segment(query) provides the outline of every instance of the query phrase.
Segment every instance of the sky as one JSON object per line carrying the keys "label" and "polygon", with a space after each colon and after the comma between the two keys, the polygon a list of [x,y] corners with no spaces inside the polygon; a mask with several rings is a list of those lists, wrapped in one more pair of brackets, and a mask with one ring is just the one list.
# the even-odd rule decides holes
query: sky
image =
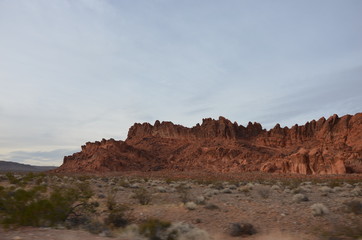
{"label": "sky", "polygon": [[170,121],[190,127],[202,122],[203,118],[223,116],[244,126],[250,121],[261,123],[265,129],[270,129],[278,123],[288,127],[335,114],[341,115],[362,112],[362,0],[230,0],[226,1],[206,0],[51,0],[0,0],[0,160],[39,165],[61,165],[64,156],[78,151],[85,142],[111,138],[125,141],[129,127],[136,122]]}

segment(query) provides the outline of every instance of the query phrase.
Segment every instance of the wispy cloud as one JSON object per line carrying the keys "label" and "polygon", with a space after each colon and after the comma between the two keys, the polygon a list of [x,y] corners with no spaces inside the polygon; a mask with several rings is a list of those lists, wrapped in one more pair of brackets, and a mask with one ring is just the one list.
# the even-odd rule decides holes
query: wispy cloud
{"label": "wispy cloud", "polygon": [[128,128],[135,122],[168,120],[191,127],[205,117],[216,118],[221,115],[243,124],[252,121],[262,122],[267,129],[279,122],[286,125],[333,113],[354,113],[361,110],[359,94],[361,71],[356,69],[362,61],[362,32],[355,29],[362,29],[362,2],[358,0],[343,2],[337,0],[292,2],[287,0],[269,1],[185,1],[118,1],[98,0],[64,1],[36,0],[32,1],[0,1],[0,133],[0,154],[21,150],[28,151],[46,151],[77,148],[85,142],[107,138],[126,139]]}
{"label": "wispy cloud", "polygon": [[57,150],[47,151],[38,151],[34,152],[28,151],[16,151],[5,154],[0,154],[0,159],[4,161],[11,161],[26,164],[44,166],[59,166],[62,164],[64,155],[65,156],[67,156],[72,154],[80,150],[76,149],[55,149]]}
{"label": "wispy cloud", "polygon": [[362,66],[358,67],[335,73],[322,76],[318,76],[314,78],[314,82],[297,90],[290,93],[283,94],[272,101],[270,105],[266,106],[264,113],[258,117],[269,128],[278,123],[289,126],[297,123],[301,124],[319,117],[328,117],[335,113],[342,115],[347,114],[352,114],[362,111],[362,107],[356,103],[362,102],[362,96],[360,93],[360,89],[362,89]]}

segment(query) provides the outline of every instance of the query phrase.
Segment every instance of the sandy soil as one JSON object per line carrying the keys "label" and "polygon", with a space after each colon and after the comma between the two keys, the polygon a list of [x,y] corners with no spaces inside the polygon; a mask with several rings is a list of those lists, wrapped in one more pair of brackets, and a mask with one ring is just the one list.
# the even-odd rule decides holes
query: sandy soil
{"label": "sandy soil", "polygon": [[[220,240],[228,240],[241,238],[230,236],[228,230],[231,223],[249,223],[253,225],[257,233],[250,236],[243,236],[243,239],[287,239],[291,240],[302,239],[308,240],[333,239],[358,239],[357,235],[362,233],[362,215],[352,211],[345,204],[352,201],[362,201],[362,181],[356,180],[347,184],[348,181],[311,183],[306,180],[300,184],[296,182],[272,182],[268,181],[261,183],[245,181],[228,182],[224,181],[212,181],[204,182],[188,180],[170,181],[172,180],[134,178],[112,177],[89,177],[81,179],[74,177],[54,177],[48,176],[45,182],[49,185],[56,184],[70,185],[84,181],[91,185],[95,193],[93,199],[101,203],[98,209],[101,218],[106,214],[105,207],[108,196],[113,194],[117,203],[126,205],[131,209],[129,216],[133,223],[138,224],[150,218],[173,222],[185,222],[210,233],[211,239]],[[21,227],[13,230],[0,229],[0,240],[40,239],[49,240],[80,239],[100,240],[109,239],[104,233],[97,235],[91,234],[82,230],[75,230],[44,228]],[[134,197],[134,192],[142,188],[146,189],[151,195],[151,202],[147,205],[141,205]],[[320,216],[314,216],[311,207],[315,203],[322,203],[328,209]],[[188,209],[182,200],[191,201],[197,203],[195,209]],[[309,201],[301,201],[296,198],[295,194],[302,194],[307,197]],[[127,239],[115,234],[114,239]],[[0,184],[8,185],[4,179]],[[217,209],[208,209],[212,205]],[[354,235],[354,231],[360,232]]]}

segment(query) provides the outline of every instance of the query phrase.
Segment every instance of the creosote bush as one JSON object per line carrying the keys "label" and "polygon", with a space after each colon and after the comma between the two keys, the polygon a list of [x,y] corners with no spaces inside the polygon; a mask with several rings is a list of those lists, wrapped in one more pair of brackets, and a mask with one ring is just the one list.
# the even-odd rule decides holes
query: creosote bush
{"label": "creosote bush", "polygon": [[344,203],[347,209],[345,209],[349,212],[351,212],[357,215],[362,214],[362,201],[358,200],[351,200],[353,201],[349,201]]}
{"label": "creosote bush", "polygon": [[257,193],[263,198],[265,199],[269,198],[270,192],[270,188],[267,186],[258,186],[256,189]]}
{"label": "creosote bush", "polygon": [[145,189],[144,188],[140,188],[135,191],[134,192],[133,198],[137,199],[141,205],[148,205],[151,201],[151,194]]}
{"label": "creosote bush", "polygon": [[19,179],[16,177],[15,177],[13,173],[9,172],[4,176],[6,176],[10,184],[14,184],[15,185],[20,183],[20,179]]}
{"label": "creosote bush", "polygon": [[14,175],[14,173],[10,172],[9,172],[5,174],[5,179],[9,181],[10,184],[16,185],[21,187],[25,187],[29,182],[36,182],[36,184],[40,184],[44,179],[47,176],[43,173],[35,173],[31,172],[24,175]]}
{"label": "creosote bush", "polygon": [[191,197],[189,189],[187,188],[185,184],[181,184],[181,185],[176,188],[176,189],[179,194],[179,196],[182,202],[185,203],[191,200]]}
{"label": "creosote bush", "polygon": [[[145,222],[139,225],[139,232],[146,237],[151,240],[160,240],[162,239],[160,235],[168,229],[171,225],[171,223],[169,222],[163,221],[156,219],[150,219]],[[172,240],[175,238],[169,238],[166,240]]]}
{"label": "creosote bush", "polygon": [[164,221],[157,219],[150,219],[136,226],[135,224],[127,226],[121,234],[122,239],[127,239],[150,240],[208,240],[212,239],[205,231],[188,224],[184,223],[172,223]]}
{"label": "creosote bush", "polygon": [[84,209],[91,209],[93,206],[86,201],[92,196],[92,193],[87,186],[80,186],[69,188],[56,188],[50,193],[46,193],[46,186],[36,186],[29,190],[19,189],[4,188],[0,190],[0,222],[6,226],[52,226],[56,224],[63,223],[71,215],[75,217],[79,216]]}
{"label": "creosote bush", "polygon": [[122,204],[118,204],[115,199],[116,199],[115,192],[111,192],[108,194],[107,203],[107,208],[109,212],[109,214],[105,220],[105,224],[109,225],[111,227],[122,227],[126,226],[129,222],[129,216],[126,216],[128,211],[131,209],[126,205]]}
{"label": "creosote bush", "polygon": [[118,204],[114,206],[113,207],[108,216],[105,220],[105,224],[109,225],[111,227],[115,227],[117,228],[127,226],[125,225],[129,224],[129,217],[127,217],[127,211],[129,211],[130,210],[128,206],[119,204]]}

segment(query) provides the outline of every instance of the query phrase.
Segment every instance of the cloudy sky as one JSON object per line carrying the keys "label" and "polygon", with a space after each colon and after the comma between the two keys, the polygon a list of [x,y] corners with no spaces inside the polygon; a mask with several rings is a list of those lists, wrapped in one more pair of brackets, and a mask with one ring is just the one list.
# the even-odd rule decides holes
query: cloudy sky
{"label": "cloudy sky", "polygon": [[112,138],[124,140],[129,127],[135,122],[153,122],[157,119],[169,121],[191,127],[206,117],[216,118],[223,116],[245,126],[248,121],[260,122],[266,130],[279,123],[283,126],[291,126],[324,116],[354,114],[362,110],[362,0],[230,0],[226,1],[200,0],[137,0],[133,1],[119,0],[0,0],[0,159],[40,165],[61,165],[63,156],[80,150],[80,146],[86,142]]}

